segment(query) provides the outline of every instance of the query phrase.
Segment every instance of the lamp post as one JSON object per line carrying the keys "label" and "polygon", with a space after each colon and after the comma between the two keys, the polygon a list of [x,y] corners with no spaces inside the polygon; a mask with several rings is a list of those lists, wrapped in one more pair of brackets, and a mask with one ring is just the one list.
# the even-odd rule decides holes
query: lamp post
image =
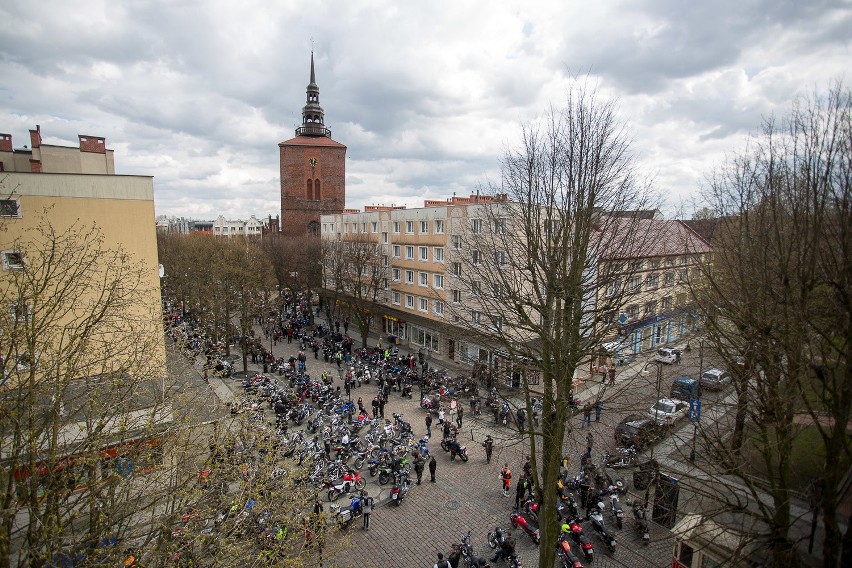
{"label": "lamp post", "polygon": [[[693,435],[691,449],[689,456],[689,461],[694,464],[695,460],[695,454],[697,431],[697,426],[700,418],[699,409],[694,409],[695,414],[693,421]],[[700,406],[701,388],[700,383],[703,372],[703,346],[704,340],[703,338],[699,340],[699,367],[698,380],[699,384],[698,389],[698,398],[696,401]],[[694,403],[690,403],[690,408],[692,409]]]}
{"label": "lamp post", "polygon": [[[656,395],[654,422],[655,426],[658,426],[658,416],[659,410],[658,405],[660,397],[662,376],[662,367],[663,363],[660,361],[652,361],[657,366]],[[644,506],[647,510],[650,494],[650,481],[646,484],[644,499]],[[654,460],[654,446],[652,443],[650,457],[650,461],[655,470],[653,475],[656,475],[656,464]]]}

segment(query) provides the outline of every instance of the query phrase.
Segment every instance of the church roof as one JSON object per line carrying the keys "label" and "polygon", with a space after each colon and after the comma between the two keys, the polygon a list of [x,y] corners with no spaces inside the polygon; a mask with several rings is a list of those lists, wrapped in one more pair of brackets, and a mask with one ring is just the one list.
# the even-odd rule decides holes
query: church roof
{"label": "church roof", "polygon": [[340,143],[335,141],[329,137],[321,136],[305,136],[301,135],[279,143],[279,146],[301,146],[324,147],[339,147],[346,148],[346,146]]}

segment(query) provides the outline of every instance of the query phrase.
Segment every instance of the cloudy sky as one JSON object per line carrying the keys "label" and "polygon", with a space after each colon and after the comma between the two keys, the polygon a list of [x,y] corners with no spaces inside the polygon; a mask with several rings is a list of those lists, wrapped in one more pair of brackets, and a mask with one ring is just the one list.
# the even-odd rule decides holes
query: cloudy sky
{"label": "cloudy sky", "polygon": [[15,148],[29,143],[27,131],[39,123],[45,143],[77,145],[77,134],[102,135],[116,154],[116,173],[153,175],[157,213],[198,218],[262,216],[280,211],[277,143],[291,138],[300,122],[313,46],[321,103],[334,139],[347,146],[347,207],[359,208],[366,204],[422,205],[423,200],[470,194],[481,184],[499,181],[499,157],[518,142],[520,126],[541,116],[551,106],[559,107],[572,77],[587,74],[603,96],[617,98],[621,114],[631,129],[642,173],[653,178],[670,214],[691,201],[709,171],[759,127],[762,117],[787,112],[794,97],[826,89],[833,79],[845,79],[852,60],[852,2],[848,0],[732,0],[728,1],[626,0],[429,1],[367,0],[297,2],[290,0],[152,0],[98,1],[42,0],[38,2],[2,2],[0,14],[0,132],[12,134]]}

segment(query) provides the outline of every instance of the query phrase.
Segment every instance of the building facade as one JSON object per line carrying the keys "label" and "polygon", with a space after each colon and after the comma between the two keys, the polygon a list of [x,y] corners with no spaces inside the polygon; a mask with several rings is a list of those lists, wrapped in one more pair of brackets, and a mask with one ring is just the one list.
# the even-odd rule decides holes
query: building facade
{"label": "building facade", "polygon": [[96,136],[78,135],[79,147],[71,147],[43,144],[39,125],[34,130],[30,130],[30,147],[14,149],[11,134],[0,134],[0,171],[13,172],[115,175],[113,151],[106,148],[105,138]]}
{"label": "building facade", "polygon": [[306,93],[307,99],[302,111],[303,125],[295,130],[296,137],[279,143],[281,191],[281,228],[284,235],[299,236],[308,234],[320,236],[320,215],[341,213],[345,206],[345,168],[346,146],[331,139],[331,131],[324,125],[324,112],[319,101],[319,89],[316,82],[313,56],[312,52],[311,59],[310,79]]}
{"label": "building facade", "polygon": [[246,237],[261,237],[265,225],[253,215],[247,220],[226,220],[224,216],[220,215],[213,223],[212,230],[214,236],[229,237],[241,236]]}

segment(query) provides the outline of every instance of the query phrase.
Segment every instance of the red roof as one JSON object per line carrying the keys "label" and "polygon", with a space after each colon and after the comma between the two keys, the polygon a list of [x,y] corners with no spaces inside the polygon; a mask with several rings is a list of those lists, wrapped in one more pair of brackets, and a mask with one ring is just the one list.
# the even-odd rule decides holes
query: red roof
{"label": "red roof", "polygon": [[299,136],[279,143],[279,146],[289,146],[338,147],[346,148],[346,146],[325,136]]}

